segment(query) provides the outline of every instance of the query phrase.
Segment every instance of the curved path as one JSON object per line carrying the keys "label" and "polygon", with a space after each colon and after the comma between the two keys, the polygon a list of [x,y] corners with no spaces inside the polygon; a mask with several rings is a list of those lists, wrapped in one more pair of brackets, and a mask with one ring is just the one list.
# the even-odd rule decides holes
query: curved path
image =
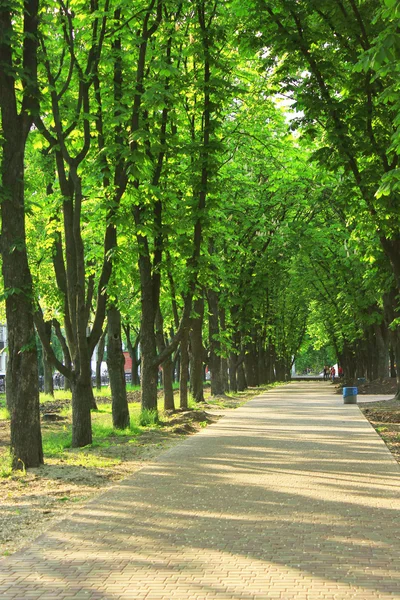
{"label": "curved path", "polygon": [[380,439],[355,405],[343,405],[341,397],[333,394],[329,384],[300,382],[277,388],[259,397],[164,454],[154,463],[91,502],[42,536],[30,547],[0,561],[0,599],[173,600],[327,599],[331,600],[400,598],[400,469]]}

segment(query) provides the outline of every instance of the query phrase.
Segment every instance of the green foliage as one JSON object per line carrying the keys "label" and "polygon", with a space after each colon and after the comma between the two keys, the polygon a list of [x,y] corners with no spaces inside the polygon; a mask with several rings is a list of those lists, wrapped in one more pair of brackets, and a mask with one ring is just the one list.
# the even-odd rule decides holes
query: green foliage
{"label": "green foliage", "polygon": [[310,338],[307,341],[300,350],[295,360],[296,372],[299,375],[307,373],[307,369],[310,369],[312,375],[317,375],[321,373],[325,365],[331,366],[336,363],[337,360],[334,349],[328,346],[317,349],[310,344]]}
{"label": "green foliage", "polygon": [[[123,320],[138,336],[149,300],[156,302],[151,317],[162,316],[158,339],[167,344],[175,333],[195,280],[197,297],[211,290],[217,294],[220,322],[219,333],[207,333],[207,306],[204,322],[205,355],[213,343],[217,354],[227,359],[258,353],[271,368],[272,377],[285,378],[295,358],[298,371],[308,367],[320,372],[323,364],[364,352],[381,325],[394,336],[399,328],[398,292],[400,275],[395,266],[399,245],[400,51],[398,31],[399,8],[394,0],[339,3],[277,0],[272,3],[259,0],[199,2],[196,11],[188,0],[177,4],[167,1],[160,17],[154,3],[139,2],[135,8],[100,2],[96,9],[81,2],[54,11],[45,1],[41,12],[38,81],[41,96],[40,117],[29,133],[26,154],[26,231],[34,290],[46,321],[57,319],[69,344],[73,365],[80,364],[78,332],[91,331],[103,319],[107,301],[120,308]],[[108,407],[94,413],[94,444],[102,444],[117,433],[110,426]],[[130,434],[158,423],[157,412],[146,411],[134,418]],[[47,453],[63,452],[70,442],[68,432],[49,446]],[[193,256],[194,227],[202,223],[200,256]],[[16,65],[21,57],[20,24],[16,15]],[[59,339],[53,335],[51,343],[56,359],[63,360]],[[118,14],[121,8],[130,25],[124,26]],[[207,59],[211,70],[208,82],[204,80]],[[9,288],[2,295],[19,294],[22,290]],[[208,25],[206,32],[198,17],[202,12]],[[69,393],[56,392],[55,398],[70,398]],[[95,395],[108,396],[110,390],[104,388]]]}

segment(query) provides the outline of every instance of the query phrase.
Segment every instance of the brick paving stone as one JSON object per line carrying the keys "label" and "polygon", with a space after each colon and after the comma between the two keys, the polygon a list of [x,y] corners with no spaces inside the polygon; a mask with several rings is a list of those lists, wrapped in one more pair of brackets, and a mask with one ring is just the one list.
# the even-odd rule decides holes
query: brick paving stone
{"label": "brick paving stone", "polygon": [[375,600],[400,599],[400,469],[379,437],[355,405],[343,405],[341,397],[332,393],[330,383],[297,383],[274,389],[227,415],[217,423],[166,452],[153,463],[90,502],[36,540],[32,545],[0,561],[0,598],[6,600],[82,600]]}

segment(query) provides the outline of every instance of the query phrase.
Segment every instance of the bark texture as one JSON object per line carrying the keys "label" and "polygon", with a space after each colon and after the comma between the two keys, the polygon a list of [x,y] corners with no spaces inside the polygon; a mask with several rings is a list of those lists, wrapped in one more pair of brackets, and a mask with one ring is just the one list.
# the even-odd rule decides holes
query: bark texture
{"label": "bark texture", "polygon": [[191,374],[191,391],[195,402],[204,402],[203,383],[203,377],[204,369],[203,365],[204,361],[204,353],[202,333],[204,314],[204,299],[202,297],[195,300],[194,307],[195,316],[191,320],[190,344],[191,354],[190,358]]}
{"label": "bark texture", "polygon": [[108,336],[107,359],[108,368],[112,397],[112,415],[114,428],[119,429],[126,429],[130,424],[130,418],[126,390],[125,371],[124,373],[125,358],[122,349],[121,326],[121,316],[119,311],[116,307],[112,306],[108,309],[107,316],[107,328]]}
{"label": "bark texture", "polygon": [[[1,187],[1,240],[2,270],[6,300],[6,315],[8,332],[7,403],[11,416],[11,448],[14,468],[36,467],[43,463],[42,441],[40,424],[38,367],[33,316],[33,290],[27,255],[25,229],[24,162],[26,139],[33,121],[33,114],[38,110],[37,77],[37,26],[38,0],[26,0],[24,4],[23,21],[24,34],[22,61],[17,70],[14,64],[11,46],[14,38],[12,15],[6,2],[0,8],[0,103],[2,124]],[[20,72],[21,74],[22,102],[19,113],[15,87]]]}

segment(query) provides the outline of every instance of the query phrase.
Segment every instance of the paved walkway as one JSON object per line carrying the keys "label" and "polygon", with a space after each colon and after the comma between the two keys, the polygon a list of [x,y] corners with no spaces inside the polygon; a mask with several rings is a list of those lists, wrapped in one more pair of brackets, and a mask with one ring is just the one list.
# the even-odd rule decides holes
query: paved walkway
{"label": "paved walkway", "polygon": [[107,492],[39,538],[32,546],[0,562],[0,599],[174,600],[327,599],[331,600],[400,598],[400,470],[382,442],[355,405],[343,405],[341,397],[333,394],[329,385],[298,382],[272,391],[231,412],[220,421],[165,453],[159,460]]}

